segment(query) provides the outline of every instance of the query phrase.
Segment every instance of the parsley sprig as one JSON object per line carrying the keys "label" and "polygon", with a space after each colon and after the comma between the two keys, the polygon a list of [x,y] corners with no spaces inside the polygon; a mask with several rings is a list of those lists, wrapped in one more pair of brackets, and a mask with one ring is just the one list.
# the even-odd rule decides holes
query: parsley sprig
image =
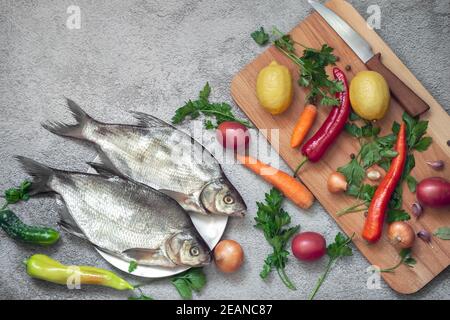
{"label": "parsley sprig", "polygon": [[137,268],[138,267],[138,263],[136,261],[132,260],[133,261],[130,261],[128,268],[128,272],[130,273],[134,272]]}
{"label": "parsley sprig", "polygon": [[354,236],[354,233],[351,238],[346,236],[340,232],[335,236],[335,242],[328,245],[327,250],[327,254],[329,258],[325,271],[319,278],[316,285],[313,290],[309,298],[311,300],[313,300],[330,271],[332,267],[340,258],[353,255],[352,249],[350,245]]}
{"label": "parsley sprig", "polygon": [[215,129],[221,123],[227,121],[234,121],[243,124],[244,126],[251,127],[251,125],[247,120],[239,119],[233,114],[231,106],[227,103],[211,103],[209,99],[211,88],[208,82],[200,92],[197,100],[189,100],[181,107],[177,109],[175,114],[172,118],[172,123],[177,124],[181,123],[189,117],[191,119],[196,119],[202,114],[207,117],[215,118],[215,123],[210,119],[206,119],[204,123],[206,129]]}
{"label": "parsley sprig", "polygon": [[402,249],[399,254],[400,258],[400,261],[394,266],[390,268],[382,269],[380,269],[380,272],[392,273],[393,272],[400,266],[403,264],[411,268],[413,268],[416,263],[416,261],[412,256],[410,247],[406,249]]}
{"label": "parsley sprig", "polygon": [[[300,74],[298,84],[303,87],[310,89],[306,99],[313,103],[315,99],[321,97],[320,104],[331,106],[338,105],[339,101],[334,95],[338,92],[344,91],[343,84],[339,81],[329,79],[325,69],[328,65],[335,65],[337,58],[333,53],[333,49],[326,44],[322,45],[320,50],[307,47],[293,40],[290,35],[284,34],[274,27],[273,34],[278,37],[274,42],[274,45],[297,65],[298,65]],[[298,56],[295,52],[295,44],[303,48],[303,52],[302,56]]]}
{"label": "parsley sprig", "polygon": [[251,33],[251,36],[256,43],[262,46],[263,45],[265,45],[269,40],[269,34],[265,32],[264,28],[262,27],[259,28],[261,29],[254,31],[255,32]]}
{"label": "parsley sprig", "polygon": [[140,287],[134,287],[139,291],[139,295],[135,295],[128,297],[128,300],[154,300],[151,296],[145,295]]}
{"label": "parsley sprig", "polygon": [[[366,210],[373,197],[376,187],[368,184],[364,184],[365,173],[368,168],[374,165],[378,165],[387,171],[389,168],[392,160],[398,153],[392,149],[396,141],[400,126],[396,121],[392,126],[392,133],[384,136],[379,136],[380,128],[375,126],[371,122],[365,121],[363,126],[359,126],[353,121],[360,121],[361,119],[353,113],[349,119],[354,122],[347,123],[345,128],[346,132],[358,139],[361,147],[357,155],[346,165],[336,169],[345,176],[348,184],[347,194],[363,201],[338,212],[338,216],[348,213]],[[389,204],[388,217],[389,222],[407,220],[411,218],[406,211],[402,210],[402,182],[406,181],[407,185],[411,192],[415,192],[417,181],[410,174],[415,165],[414,150],[421,152],[426,150],[432,142],[431,137],[425,136],[428,125],[428,121],[421,121],[418,117],[414,118],[410,116],[405,112],[402,117],[403,120],[406,124],[406,133],[408,149],[406,161],[401,180],[394,193]]]}
{"label": "parsley sprig", "polygon": [[192,295],[193,291],[198,292],[206,285],[206,276],[203,272],[202,268],[192,268],[184,272],[171,278],[171,282],[175,287],[180,295],[184,299],[192,299]]}
{"label": "parsley sprig", "polygon": [[8,205],[17,203],[20,201],[28,201],[30,197],[29,193],[32,183],[29,181],[25,180],[17,187],[10,188],[4,191],[4,197],[6,201],[6,202],[0,209],[1,210],[5,209]]}
{"label": "parsley sprig", "polygon": [[291,237],[299,231],[300,226],[287,227],[291,222],[291,218],[288,213],[282,209],[283,196],[279,190],[272,188],[269,193],[265,193],[265,203],[257,202],[258,211],[255,219],[256,223],[255,227],[263,231],[267,242],[272,246],[273,252],[267,256],[264,262],[263,268],[260,274],[261,279],[266,279],[273,269],[276,269],[279,276],[284,284],[290,289],[295,290],[295,287],[286,274],[284,269],[288,260],[289,253],[285,248]]}

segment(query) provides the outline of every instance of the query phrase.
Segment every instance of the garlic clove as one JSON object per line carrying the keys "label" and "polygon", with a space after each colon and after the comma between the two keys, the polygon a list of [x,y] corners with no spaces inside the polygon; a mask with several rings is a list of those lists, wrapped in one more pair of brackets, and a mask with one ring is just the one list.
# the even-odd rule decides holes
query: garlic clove
{"label": "garlic clove", "polygon": [[423,208],[422,207],[419,203],[416,202],[412,204],[412,211],[413,215],[417,218],[420,217],[423,212]]}
{"label": "garlic clove", "polygon": [[381,173],[377,170],[369,170],[367,173],[367,178],[372,181],[378,181],[381,177]]}
{"label": "garlic clove", "polygon": [[437,161],[426,161],[427,164],[433,169],[438,171],[443,169],[445,164],[444,165],[444,161],[440,160],[435,160]]}
{"label": "garlic clove", "polygon": [[419,238],[426,242],[431,242],[431,236],[430,232],[429,232],[425,230],[422,230],[418,232],[417,235]]}

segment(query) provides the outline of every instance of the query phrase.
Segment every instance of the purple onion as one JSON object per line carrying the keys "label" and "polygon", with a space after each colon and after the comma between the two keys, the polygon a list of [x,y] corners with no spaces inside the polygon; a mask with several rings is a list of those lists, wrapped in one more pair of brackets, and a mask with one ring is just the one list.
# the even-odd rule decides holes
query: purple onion
{"label": "purple onion", "polygon": [[422,207],[419,203],[416,202],[412,204],[412,211],[413,215],[417,218],[420,217],[423,212],[423,208]]}
{"label": "purple onion", "polygon": [[418,232],[417,235],[419,238],[426,242],[430,242],[431,240],[431,236],[430,232],[429,232],[425,230],[422,230]]}

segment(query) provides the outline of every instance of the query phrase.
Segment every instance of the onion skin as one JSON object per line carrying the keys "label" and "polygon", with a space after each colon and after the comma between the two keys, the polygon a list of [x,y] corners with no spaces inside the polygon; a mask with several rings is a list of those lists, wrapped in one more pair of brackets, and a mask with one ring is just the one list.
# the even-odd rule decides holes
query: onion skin
{"label": "onion skin", "polygon": [[390,224],[388,230],[388,237],[392,244],[400,248],[410,248],[414,244],[415,238],[415,233],[411,226],[407,223],[403,221],[397,221]]}
{"label": "onion skin", "polygon": [[244,258],[244,253],[242,248],[239,243],[233,240],[221,240],[216,246],[214,250],[214,257],[215,263],[219,270],[225,273],[232,273],[238,270],[241,266],[243,262]]}
{"label": "onion skin", "polygon": [[418,200],[422,205],[432,207],[444,207],[450,205],[450,182],[443,178],[437,177],[431,177],[423,180],[417,185],[416,190],[416,195]]}
{"label": "onion skin", "polygon": [[326,252],[326,241],[322,235],[318,233],[314,232],[304,232],[296,235],[293,239],[291,245],[292,252],[295,257],[300,260],[305,261],[314,261],[320,259]]}
{"label": "onion skin", "polygon": [[218,141],[224,148],[238,150],[244,150],[248,147],[250,139],[250,134],[247,127],[237,122],[230,121],[226,121],[221,123],[218,127],[216,131],[216,137]]}
{"label": "onion skin", "polygon": [[346,179],[344,175],[338,172],[332,172],[328,178],[327,183],[327,188],[329,192],[333,193],[337,193],[345,191],[347,188],[347,184]]}

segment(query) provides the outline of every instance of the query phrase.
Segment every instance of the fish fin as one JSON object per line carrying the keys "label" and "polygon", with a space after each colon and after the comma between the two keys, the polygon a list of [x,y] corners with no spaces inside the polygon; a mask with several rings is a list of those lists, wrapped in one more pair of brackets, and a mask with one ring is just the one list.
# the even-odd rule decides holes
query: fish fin
{"label": "fish fin", "polygon": [[122,252],[128,259],[136,261],[139,263],[149,265],[157,264],[169,267],[170,266],[174,266],[174,263],[168,259],[160,249],[155,249],[135,248],[131,248]]}
{"label": "fish fin", "polygon": [[187,195],[187,194],[175,191],[166,189],[158,189],[159,192],[163,193],[171,198],[175,200],[179,203],[184,203],[189,199],[189,195]]}
{"label": "fish fin", "polygon": [[93,162],[87,162],[87,164],[95,170],[99,175],[109,178],[120,176],[122,176],[120,174],[115,171],[117,170],[112,169],[107,165],[103,163]]}
{"label": "fish fin", "polygon": [[138,125],[144,127],[173,127],[172,125],[152,115],[141,112],[133,111],[129,111],[132,115],[132,116],[138,120]]}
{"label": "fish fin", "polygon": [[60,216],[60,219],[57,224],[67,232],[81,238],[86,239],[86,237],[81,230],[77,225],[65,203],[65,202],[61,195],[57,195],[56,200],[56,202],[58,206],[58,212]]}
{"label": "fish fin", "polygon": [[30,195],[33,195],[52,191],[51,187],[48,186],[49,181],[51,180],[54,175],[54,169],[48,167],[33,160],[22,156],[14,156],[19,162],[28,174],[33,177],[32,183],[29,192]]}
{"label": "fish fin", "polygon": [[189,211],[198,212],[199,214],[208,215],[208,214],[200,203],[195,198],[192,194],[187,194],[180,192],[175,191],[166,189],[158,189],[158,191],[162,193],[175,200],[184,210]]}
{"label": "fish fin", "polygon": [[62,122],[54,121],[47,121],[41,124],[45,129],[57,135],[71,137],[79,139],[84,139],[83,132],[86,127],[89,123],[95,122],[81,107],[76,104],[73,100],[66,98],[68,107],[72,115],[76,119],[76,124],[72,125],[67,124]]}
{"label": "fish fin", "polygon": [[75,236],[84,240],[88,240],[87,238],[78,227],[66,221],[61,219],[62,220],[59,220],[57,224],[64,230],[70,234],[74,235]]}

